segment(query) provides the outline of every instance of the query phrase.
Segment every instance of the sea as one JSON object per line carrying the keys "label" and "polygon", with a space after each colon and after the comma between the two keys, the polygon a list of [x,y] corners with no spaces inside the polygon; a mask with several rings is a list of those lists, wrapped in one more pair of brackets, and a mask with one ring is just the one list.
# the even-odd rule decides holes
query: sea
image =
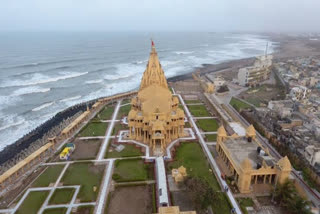
{"label": "sea", "polygon": [[269,47],[267,52],[272,53],[278,44],[272,41],[269,37],[262,35],[238,33],[186,32],[164,32],[154,33],[130,32],[0,32],[0,150],[37,127],[63,109],[81,102],[130,90],[137,89],[146,65],[151,47],[151,39],[153,39],[163,68],[167,78],[191,72],[195,67],[199,67],[203,64],[215,64],[235,59],[245,58],[264,54],[267,42]]}

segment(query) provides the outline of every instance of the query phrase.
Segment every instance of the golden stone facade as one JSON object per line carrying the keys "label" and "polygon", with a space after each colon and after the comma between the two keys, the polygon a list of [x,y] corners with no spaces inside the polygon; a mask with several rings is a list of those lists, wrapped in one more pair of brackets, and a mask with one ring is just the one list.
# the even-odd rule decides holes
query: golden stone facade
{"label": "golden stone facade", "polygon": [[142,78],[140,88],[136,97],[131,100],[131,109],[128,115],[129,137],[135,140],[140,141],[150,146],[154,154],[160,155],[164,153],[165,149],[170,142],[184,135],[184,120],[185,116],[183,110],[179,108],[179,97],[173,96],[169,88],[154,45],[152,41],[152,48],[147,66]]}
{"label": "golden stone facade", "polygon": [[291,172],[291,165],[289,160],[286,156],[278,161],[275,160],[270,154],[267,148],[264,148],[256,139],[256,131],[252,125],[246,129],[246,136],[239,136],[235,134],[228,136],[226,131],[222,125],[218,130],[216,149],[219,155],[228,168],[227,171],[231,177],[232,175],[241,193],[251,193],[257,186],[257,189],[264,191],[268,189],[269,184],[283,183],[287,179],[288,179]]}

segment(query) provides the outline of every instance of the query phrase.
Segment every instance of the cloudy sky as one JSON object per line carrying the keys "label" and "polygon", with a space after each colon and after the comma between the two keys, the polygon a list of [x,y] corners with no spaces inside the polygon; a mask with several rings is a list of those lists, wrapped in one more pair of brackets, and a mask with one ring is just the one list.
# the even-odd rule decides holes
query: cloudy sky
{"label": "cloudy sky", "polygon": [[83,30],[106,31],[141,31],[280,31],[284,32],[307,31],[320,32],[320,0],[0,0],[0,31],[19,31],[58,30]]}

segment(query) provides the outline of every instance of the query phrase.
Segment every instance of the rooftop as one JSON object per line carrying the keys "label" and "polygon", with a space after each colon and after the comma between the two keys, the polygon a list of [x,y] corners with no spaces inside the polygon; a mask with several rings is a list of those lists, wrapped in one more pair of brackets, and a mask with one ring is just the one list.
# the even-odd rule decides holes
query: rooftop
{"label": "rooftop", "polygon": [[245,137],[242,137],[234,139],[232,138],[228,138],[224,143],[225,147],[226,146],[230,153],[232,158],[235,162],[238,167],[244,159],[248,158],[250,161],[253,168],[255,168],[257,164],[258,162],[259,164],[259,158],[257,153],[257,149],[258,145],[254,142],[248,142],[246,138]]}

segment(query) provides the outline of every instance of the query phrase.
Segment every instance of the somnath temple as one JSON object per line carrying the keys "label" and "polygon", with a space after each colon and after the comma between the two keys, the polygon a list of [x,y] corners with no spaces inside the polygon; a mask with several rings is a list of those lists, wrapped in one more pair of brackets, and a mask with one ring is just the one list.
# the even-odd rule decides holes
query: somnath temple
{"label": "somnath temple", "polygon": [[150,146],[150,147],[154,153],[161,155],[170,142],[184,135],[184,120],[185,116],[183,110],[179,108],[179,101],[178,97],[172,95],[172,94],[168,87],[167,81],[162,68],[153,42],[152,43],[152,48],[147,66],[142,78],[140,88],[138,94],[131,102],[131,109],[128,116],[129,134],[130,138],[144,143]]}

